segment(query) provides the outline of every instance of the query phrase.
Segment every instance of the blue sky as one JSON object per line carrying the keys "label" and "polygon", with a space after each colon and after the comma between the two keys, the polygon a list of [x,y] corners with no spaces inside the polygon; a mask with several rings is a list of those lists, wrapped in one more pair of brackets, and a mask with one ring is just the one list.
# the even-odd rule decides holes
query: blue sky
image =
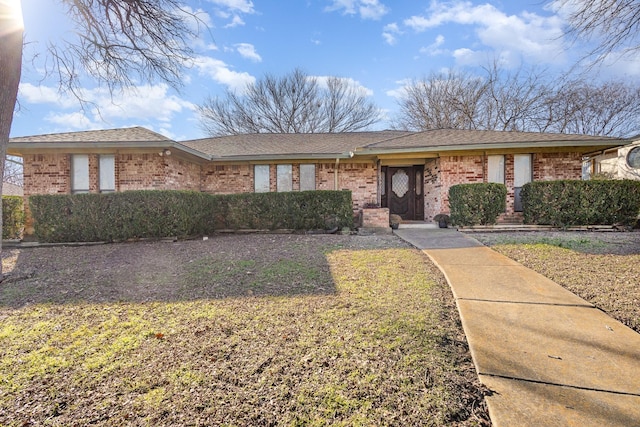
{"label": "blue sky", "polygon": [[[198,55],[184,80],[184,87],[178,92],[161,82],[144,83],[112,99],[106,90],[87,83],[84,95],[98,107],[82,108],[74,98],[57,93],[56,80],[42,75],[42,54],[47,41],[70,36],[64,14],[57,1],[22,0],[27,44],[19,97],[20,106],[14,118],[11,136],[134,126],[143,126],[177,140],[206,137],[200,127],[195,107],[209,96],[223,95],[226,89],[238,90],[268,73],[279,77],[298,67],[313,76],[336,76],[346,78],[370,95],[389,119],[397,112],[397,96],[406,82],[436,72],[453,68],[472,71],[497,59],[503,67],[536,66],[553,75],[570,68],[588,48],[581,44],[571,44],[563,36],[565,16],[552,0],[498,1],[374,0],[185,0],[185,4],[210,25],[210,32],[204,32],[192,43]],[[607,78],[636,79],[640,78],[640,56],[626,58],[598,71]],[[390,122],[383,120],[374,129],[386,129]]]}

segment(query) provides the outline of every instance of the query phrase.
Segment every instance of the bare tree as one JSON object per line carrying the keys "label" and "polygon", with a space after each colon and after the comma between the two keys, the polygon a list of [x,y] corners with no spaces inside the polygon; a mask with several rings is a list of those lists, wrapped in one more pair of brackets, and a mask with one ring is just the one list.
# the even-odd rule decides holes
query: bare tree
{"label": "bare tree", "polygon": [[510,131],[526,131],[536,127],[536,120],[550,91],[550,87],[543,81],[543,73],[537,70],[520,67],[514,71],[502,70],[495,61],[490,66],[483,68],[486,74],[486,95],[482,101],[481,111],[482,119],[479,124],[482,129]]}
{"label": "bare tree", "polygon": [[592,83],[582,80],[565,81],[552,95],[547,97],[545,108],[546,116],[540,118],[542,130],[554,132],[584,134],[608,136],[631,136],[636,134],[640,128],[640,86],[620,81],[612,81],[599,84]]}
{"label": "bare tree", "polygon": [[456,71],[433,73],[426,77],[413,81],[404,88],[404,92],[399,104],[400,113],[393,122],[393,127],[401,129],[418,130],[451,128],[464,129],[476,129],[480,127],[482,101],[487,92],[487,82],[480,77]]}
{"label": "bare tree", "polygon": [[242,95],[228,90],[223,98],[209,98],[199,108],[202,128],[210,135],[225,135],[247,133],[290,133],[347,132],[365,129],[378,121],[381,115],[376,105],[369,101],[366,93],[352,84],[349,80],[337,77],[328,77],[324,83],[319,78],[309,76],[299,68],[294,71],[282,77],[268,75],[254,83],[248,84]]}
{"label": "bare tree", "polygon": [[556,7],[567,12],[570,27],[567,34],[575,40],[580,39],[595,42],[595,46],[585,57],[595,59],[595,63],[601,62],[613,52],[628,53],[635,53],[640,51],[640,3],[636,0],[555,0]]}
{"label": "bare tree", "polygon": [[[82,101],[81,82],[86,75],[113,91],[130,85],[140,80],[149,81],[158,78],[176,87],[180,85],[180,75],[193,53],[190,47],[190,41],[200,30],[194,23],[201,23],[179,0],[134,1],[129,0],[60,0],[75,26],[77,38],[48,45],[48,72],[58,77],[61,90],[71,91]],[[0,158],[5,159],[21,73],[23,33],[20,0],[0,0]],[[4,162],[0,162],[1,167],[4,176]],[[3,274],[0,267],[0,281]]]}
{"label": "bare tree", "polygon": [[495,64],[484,68],[481,76],[456,72],[433,74],[407,86],[403,96],[398,100],[400,113],[392,125],[397,129],[420,130],[444,128],[571,133],[610,136],[632,136],[640,131],[640,85],[617,81],[598,83],[562,76],[552,81],[541,71],[520,69],[513,71],[503,71]]}
{"label": "bare tree", "polygon": [[3,175],[3,183],[9,183],[14,184],[21,187],[23,186],[23,164],[20,157],[12,156],[7,155],[5,159]]}

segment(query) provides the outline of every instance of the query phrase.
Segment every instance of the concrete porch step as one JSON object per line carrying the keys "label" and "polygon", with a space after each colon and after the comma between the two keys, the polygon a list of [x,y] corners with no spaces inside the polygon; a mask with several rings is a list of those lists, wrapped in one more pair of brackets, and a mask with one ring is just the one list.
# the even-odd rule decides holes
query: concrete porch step
{"label": "concrete porch step", "polygon": [[422,221],[409,221],[407,222],[403,222],[399,224],[398,228],[401,229],[433,229],[438,228],[438,225],[434,223],[430,223]]}

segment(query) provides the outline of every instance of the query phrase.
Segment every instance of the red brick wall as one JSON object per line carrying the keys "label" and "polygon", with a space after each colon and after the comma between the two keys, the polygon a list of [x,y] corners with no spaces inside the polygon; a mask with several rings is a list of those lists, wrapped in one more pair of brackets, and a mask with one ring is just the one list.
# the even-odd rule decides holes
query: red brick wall
{"label": "red brick wall", "polygon": [[424,172],[424,202],[425,206],[424,211],[425,216],[424,220],[428,221],[432,221],[434,216],[443,211],[443,207],[444,199],[442,195],[442,185],[441,176],[439,172],[440,166],[440,159],[429,159],[425,161]]}
{"label": "red brick wall", "polygon": [[439,213],[449,213],[449,202],[448,193],[451,186],[464,183],[476,183],[485,181],[484,164],[485,160],[483,155],[478,155],[474,156],[444,156],[440,158],[440,167],[439,165],[441,183],[440,190],[440,198],[442,201],[439,206],[441,210],[433,215]]}
{"label": "red brick wall", "polygon": [[[376,203],[377,199],[377,166],[373,163],[339,163],[338,170],[338,190],[352,190],[353,209],[357,213],[366,203]],[[316,165],[317,190],[334,190],[334,179],[335,163],[326,163]]]}
{"label": "red brick wall", "polygon": [[388,228],[390,224],[389,208],[375,208],[373,209],[362,209],[362,227],[381,228]]}
{"label": "red brick wall", "polygon": [[144,154],[140,153],[127,153],[116,155],[116,185],[117,191],[121,191],[151,189],[164,189],[165,177],[165,159],[156,153],[150,153]]}
{"label": "red brick wall", "polygon": [[165,165],[166,183],[163,188],[166,189],[174,189],[178,188],[182,190],[200,191],[201,185],[201,168],[199,164],[192,163],[175,157],[164,157],[165,161]]}
{"label": "red brick wall", "polygon": [[579,153],[535,153],[533,159],[533,172],[535,181],[559,180],[563,179],[578,180],[582,178],[582,155]]}
{"label": "red brick wall", "polygon": [[23,158],[24,195],[27,196],[35,194],[46,194],[69,193],[71,188],[70,179],[70,156],[66,154],[26,154]]}
{"label": "red brick wall", "polygon": [[238,165],[221,165],[207,164],[202,166],[201,190],[213,194],[227,194],[253,192],[253,165],[246,164]]}

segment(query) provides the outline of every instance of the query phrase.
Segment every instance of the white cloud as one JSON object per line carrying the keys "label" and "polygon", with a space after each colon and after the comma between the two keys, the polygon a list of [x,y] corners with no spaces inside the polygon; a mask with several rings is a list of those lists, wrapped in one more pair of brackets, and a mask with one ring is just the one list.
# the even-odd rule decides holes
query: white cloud
{"label": "white cloud", "polygon": [[392,45],[396,44],[397,40],[397,35],[401,34],[401,31],[397,23],[392,23],[384,26],[382,35],[385,40],[386,44]]}
{"label": "white cloud", "polygon": [[[146,85],[134,87],[112,94],[106,88],[84,89],[82,94],[84,110],[77,111],[80,107],[80,102],[72,96],[58,93],[55,88],[43,86],[37,87],[26,82],[20,86],[20,101],[30,105],[49,104],[53,106],[54,110],[45,115],[45,120],[72,130],[101,128],[106,123],[114,123],[124,120],[155,121],[169,125],[176,114],[195,109],[193,104],[169,93],[169,86],[163,83],[155,85]],[[77,110],[71,112],[65,111],[70,109]]]}
{"label": "white cloud", "polygon": [[[467,1],[460,1],[443,3],[433,0],[425,16],[414,16],[402,22],[405,26],[417,32],[421,32],[447,24],[454,24],[472,26],[475,30],[480,42],[489,49],[498,52],[507,52],[506,56],[513,58],[523,56],[533,61],[545,63],[556,62],[562,59],[562,19],[557,16],[544,17],[536,14],[524,11],[518,15],[508,15],[489,4],[476,5]],[[469,57],[462,55],[458,51],[459,57]]]}
{"label": "white cloud", "polygon": [[201,56],[195,60],[195,65],[198,69],[200,74],[209,76],[213,80],[218,83],[226,85],[232,90],[244,90],[247,84],[255,83],[255,77],[245,72],[240,73],[231,70],[227,64],[220,60],[214,58]]}
{"label": "white cloud", "polygon": [[395,89],[392,89],[385,92],[386,95],[396,99],[400,99],[404,97],[407,93],[407,88],[414,82],[410,79],[404,79],[395,82],[397,86]]}
{"label": "white cloud", "polygon": [[[374,92],[370,89],[364,86],[359,82],[351,78],[341,77],[340,80],[344,81],[352,88],[356,91],[361,93],[366,96],[373,96]],[[327,79],[336,77],[332,76],[314,76],[313,78],[317,79],[318,83],[321,87],[326,87]]]}
{"label": "white cloud", "polygon": [[77,106],[77,101],[67,96],[62,96],[57,89],[45,86],[37,86],[30,83],[21,83],[19,87],[19,96],[20,102],[24,102],[32,104],[55,104],[62,108],[68,108]]}
{"label": "white cloud", "polygon": [[420,48],[420,53],[429,55],[433,56],[442,54],[447,51],[439,48],[444,44],[445,40],[444,36],[440,34],[436,38],[434,42],[430,45],[426,47]]}
{"label": "white cloud", "polygon": [[220,7],[233,11],[237,11],[242,13],[249,14],[255,13],[253,2],[249,0],[210,0],[208,1]]}
{"label": "white cloud", "polygon": [[353,15],[358,14],[363,19],[379,20],[390,11],[388,8],[378,0],[332,0],[332,4],[324,9],[330,12],[341,10],[344,15]]}
{"label": "white cloud", "polygon": [[55,124],[65,131],[84,130],[90,130],[99,129],[102,127],[100,123],[95,123],[85,114],[80,112],[66,113],[49,112],[44,118],[45,121]]}
{"label": "white cloud", "polygon": [[238,15],[234,15],[230,23],[224,26],[224,28],[232,28],[240,26],[244,26],[245,24],[244,20],[239,16]]}
{"label": "white cloud", "polygon": [[112,102],[108,93],[103,90],[96,90],[95,102],[98,104],[99,114],[108,119],[135,119],[154,120],[164,122],[170,122],[174,114],[194,108],[193,104],[174,95],[168,95],[169,86],[163,84],[138,86],[132,89],[125,90],[121,95]]}
{"label": "white cloud", "polygon": [[254,45],[247,43],[240,43],[235,45],[238,52],[241,56],[250,60],[254,62],[261,62],[262,60],[261,56],[255,51]]}

